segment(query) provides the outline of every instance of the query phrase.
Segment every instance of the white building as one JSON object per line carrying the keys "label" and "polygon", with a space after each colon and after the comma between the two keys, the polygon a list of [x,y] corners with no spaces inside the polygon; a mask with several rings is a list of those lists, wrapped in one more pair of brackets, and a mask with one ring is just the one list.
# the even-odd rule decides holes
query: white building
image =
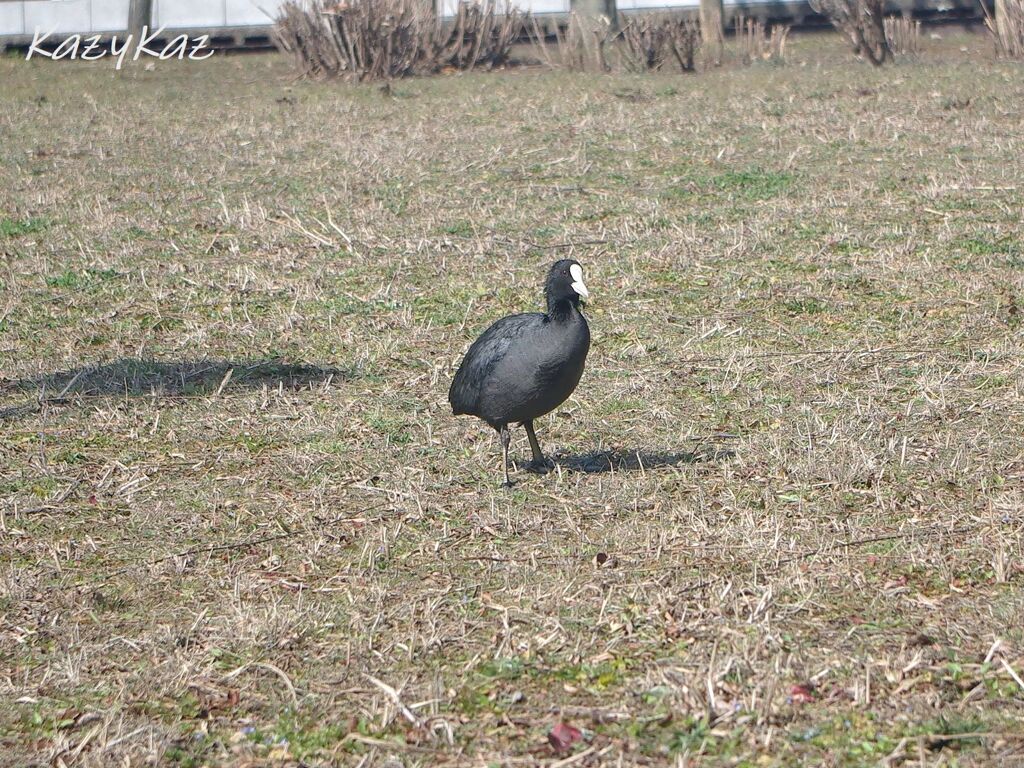
{"label": "white building", "polygon": [[[129,0],[0,0],[0,45],[26,45],[36,33],[52,33],[56,36],[75,34],[108,34],[125,32],[128,22]],[[163,27],[169,32],[177,30],[208,34],[242,44],[249,40],[268,42],[268,29],[284,0],[153,0],[152,29]],[[801,0],[725,0],[726,7],[742,6],[742,11],[749,15],[759,15],[771,6],[776,14],[799,15],[807,4]],[[699,0],[617,0],[617,10],[628,12],[633,10],[698,8]],[[567,14],[570,9],[570,0],[512,0],[514,5],[537,14]],[[442,16],[453,16],[460,0],[434,0]]]}
{"label": "white building", "polygon": [[[99,34],[124,32],[128,23],[129,0],[0,0],[0,38],[14,39],[31,38],[36,33],[52,32],[56,34]],[[153,0],[152,27],[170,30],[196,30],[243,38],[247,30],[266,29],[273,21],[273,16],[285,0]]]}

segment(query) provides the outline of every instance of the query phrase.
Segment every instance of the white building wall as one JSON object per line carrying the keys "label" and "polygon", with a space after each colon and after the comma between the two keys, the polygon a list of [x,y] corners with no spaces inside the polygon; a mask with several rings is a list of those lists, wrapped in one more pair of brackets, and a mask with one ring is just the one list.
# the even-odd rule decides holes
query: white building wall
{"label": "white building wall", "polygon": [[0,2],[0,35],[24,35],[24,3],[4,3]]}
{"label": "white building wall", "polygon": [[226,21],[229,26],[264,26],[272,23],[277,14],[278,9],[284,4],[285,0],[226,0]]}
{"label": "white building wall", "polygon": [[[111,31],[125,26],[127,21],[128,0],[67,0],[63,2],[41,1],[31,2],[0,3],[0,34],[31,34],[37,30],[44,32],[69,33],[88,31]],[[13,28],[9,30],[7,24],[12,22]]]}
{"label": "white building wall", "polygon": [[[24,0],[17,2],[0,1],[0,36],[13,35],[31,35],[36,32],[71,33],[99,33],[123,31],[127,27],[129,0]],[[184,28],[267,26],[285,0],[153,0],[153,27]]]}
{"label": "white building wall", "polygon": [[[570,9],[570,0],[512,0],[512,5],[524,11],[530,11],[535,14],[568,13]],[[459,0],[437,0],[437,7],[443,17],[450,17],[455,15],[459,4]]]}
{"label": "white building wall", "polygon": [[[627,9],[647,9],[670,8],[676,9],[683,8],[699,8],[699,0],[625,0],[634,4],[627,7],[620,3],[617,7]],[[727,1],[724,5],[730,5]]]}
{"label": "white building wall", "polygon": [[226,26],[224,2],[220,0],[214,0],[210,3],[206,0],[156,0],[153,4],[153,21],[155,27],[177,28],[198,27],[213,27]]}
{"label": "white building wall", "polygon": [[[16,2],[0,0],[0,36],[31,35],[36,32],[71,33],[105,33],[123,31],[127,25],[129,0],[20,0]],[[174,29],[262,26],[271,24],[274,16],[286,0],[153,0],[153,26]],[[697,8],[700,0],[618,0],[618,8],[622,11],[669,8]],[[570,11],[570,0],[511,0],[518,8],[538,14],[564,14]],[[460,0],[434,0],[443,18],[455,15]],[[748,4],[755,5],[769,0],[746,0]],[[734,4],[726,0],[726,6]]]}

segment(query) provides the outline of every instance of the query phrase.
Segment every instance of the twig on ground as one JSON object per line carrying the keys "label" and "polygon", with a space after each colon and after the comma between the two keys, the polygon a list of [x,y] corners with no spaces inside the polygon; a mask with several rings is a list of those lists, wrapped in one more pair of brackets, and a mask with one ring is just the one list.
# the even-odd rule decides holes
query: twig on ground
{"label": "twig on ground", "polygon": [[244,665],[226,674],[222,679],[226,681],[233,679],[251,668],[257,668],[266,670],[276,675],[285,685],[290,694],[295,709],[298,710],[299,706],[299,700],[296,689],[288,675],[278,667],[268,662],[253,662]]}
{"label": "twig on ground", "polygon": [[364,674],[364,677],[376,686],[389,697],[406,719],[415,726],[422,729],[424,726],[423,722],[410,708],[403,703],[397,690],[388,684],[369,674]]}

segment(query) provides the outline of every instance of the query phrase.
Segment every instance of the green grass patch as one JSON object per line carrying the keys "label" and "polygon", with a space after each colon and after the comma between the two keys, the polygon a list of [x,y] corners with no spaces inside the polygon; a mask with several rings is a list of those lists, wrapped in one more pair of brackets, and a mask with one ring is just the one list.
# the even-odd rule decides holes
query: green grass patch
{"label": "green grass patch", "polygon": [[733,194],[747,200],[755,201],[771,199],[787,191],[791,186],[795,176],[789,173],[767,170],[757,167],[749,169],[727,172],[714,178],[712,182],[713,188],[726,193]]}
{"label": "green grass patch", "polygon": [[49,220],[37,217],[22,219],[16,219],[0,217],[0,239],[7,238],[13,238],[42,232],[49,227]]}

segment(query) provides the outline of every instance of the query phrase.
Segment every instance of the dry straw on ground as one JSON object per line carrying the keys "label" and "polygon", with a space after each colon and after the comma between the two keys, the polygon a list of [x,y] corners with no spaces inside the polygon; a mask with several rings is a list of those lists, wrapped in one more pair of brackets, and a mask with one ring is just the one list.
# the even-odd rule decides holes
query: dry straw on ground
{"label": "dry straw on ground", "polygon": [[[1024,759],[1024,568],[1024,247],[1020,227],[1024,87],[1017,64],[994,59],[987,39],[946,32],[898,73],[854,65],[834,34],[790,37],[787,67],[720,67],[690,78],[674,72],[593,76],[539,69],[400,81],[392,89],[299,80],[281,55],[225,57],[122,74],[97,66],[47,67],[0,57],[0,750],[0,765],[77,767],[532,766],[1012,766]],[[558,468],[545,478],[516,472],[511,492],[496,487],[496,441],[475,421],[452,418],[445,393],[462,351],[496,317],[539,307],[543,268],[565,253],[585,264],[593,345],[580,389],[538,428]],[[521,433],[512,449],[519,463],[530,456]]]}

